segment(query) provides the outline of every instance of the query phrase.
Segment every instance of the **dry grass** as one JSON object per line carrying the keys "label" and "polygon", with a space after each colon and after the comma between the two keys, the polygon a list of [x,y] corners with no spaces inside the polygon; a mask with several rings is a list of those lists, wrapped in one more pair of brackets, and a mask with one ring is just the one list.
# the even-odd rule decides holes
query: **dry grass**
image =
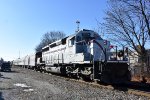
{"label": "dry grass", "polygon": [[[141,75],[136,75],[132,77],[131,81],[140,82],[142,82],[142,77],[139,76]],[[146,83],[150,83],[150,77],[146,76],[144,78],[146,81]]]}

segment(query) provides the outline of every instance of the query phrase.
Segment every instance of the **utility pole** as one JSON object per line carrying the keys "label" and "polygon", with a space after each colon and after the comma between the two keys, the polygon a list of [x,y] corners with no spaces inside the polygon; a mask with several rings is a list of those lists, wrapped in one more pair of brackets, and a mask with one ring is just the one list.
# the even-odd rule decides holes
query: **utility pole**
{"label": "utility pole", "polygon": [[20,58],[20,50],[19,52],[19,60]]}

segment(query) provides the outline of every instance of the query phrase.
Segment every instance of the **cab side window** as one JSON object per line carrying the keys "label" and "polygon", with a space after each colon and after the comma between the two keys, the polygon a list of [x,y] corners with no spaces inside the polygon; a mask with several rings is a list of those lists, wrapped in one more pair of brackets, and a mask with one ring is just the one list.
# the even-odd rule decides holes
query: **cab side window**
{"label": "cab side window", "polygon": [[69,46],[73,46],[75,43],[75,37],[74,37],[70,39],[69,42]]}

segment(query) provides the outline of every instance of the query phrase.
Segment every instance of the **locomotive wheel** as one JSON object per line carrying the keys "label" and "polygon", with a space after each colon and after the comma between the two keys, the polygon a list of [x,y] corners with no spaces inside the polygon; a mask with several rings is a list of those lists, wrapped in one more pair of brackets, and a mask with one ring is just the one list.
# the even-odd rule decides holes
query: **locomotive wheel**
{"label": "locomotive wheel", "polygon": [[66,75],[69,77],[71,77],[71,74],[69,73]]}
{"label": "locomotive wheel", "polygon": [[94,75],[92,74],[91,73],[89,77],[92,82],[94,79]]}
{"label": "locomotive wheel", "polygon": [[76,77],[78,78],[76,79],[80,79],[80,75],[78,73]]}
{"label": "locomotive wheel", "polygon": [[84,80],[85,80],[85,77],[82,75],[80,75],[79,79]]}
{"label": "locomotive wheel", "polygon": [[94,80],[93,75],[94,74],[91,74],[87,76],[83,75],[81,75],[79,79],[86,81],[89,81],[90,82]]}

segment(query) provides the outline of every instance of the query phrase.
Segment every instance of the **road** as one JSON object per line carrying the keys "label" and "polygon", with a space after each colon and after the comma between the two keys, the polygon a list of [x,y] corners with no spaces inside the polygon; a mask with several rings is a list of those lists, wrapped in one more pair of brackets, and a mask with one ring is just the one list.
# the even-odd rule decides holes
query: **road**
{"label": "road", "polygon": [[105,89],[103,88],[98,88],[91,86],[87,84],[83,84],[76,82],[71,81],[62,77],[63,78],[57,77],[54,76],[56,75],[50,75],[43,73],[38,72],[27,69],[22,68],[18,67],[13,67],[12,70],[12,72],[0,72],[2,75],[0,78],[0,100],[97,100],[101,99],[110,100],[114,100],[118,99],[125,100],[148,100],[149,98],[141,96],[138,96],[121,91]]}

